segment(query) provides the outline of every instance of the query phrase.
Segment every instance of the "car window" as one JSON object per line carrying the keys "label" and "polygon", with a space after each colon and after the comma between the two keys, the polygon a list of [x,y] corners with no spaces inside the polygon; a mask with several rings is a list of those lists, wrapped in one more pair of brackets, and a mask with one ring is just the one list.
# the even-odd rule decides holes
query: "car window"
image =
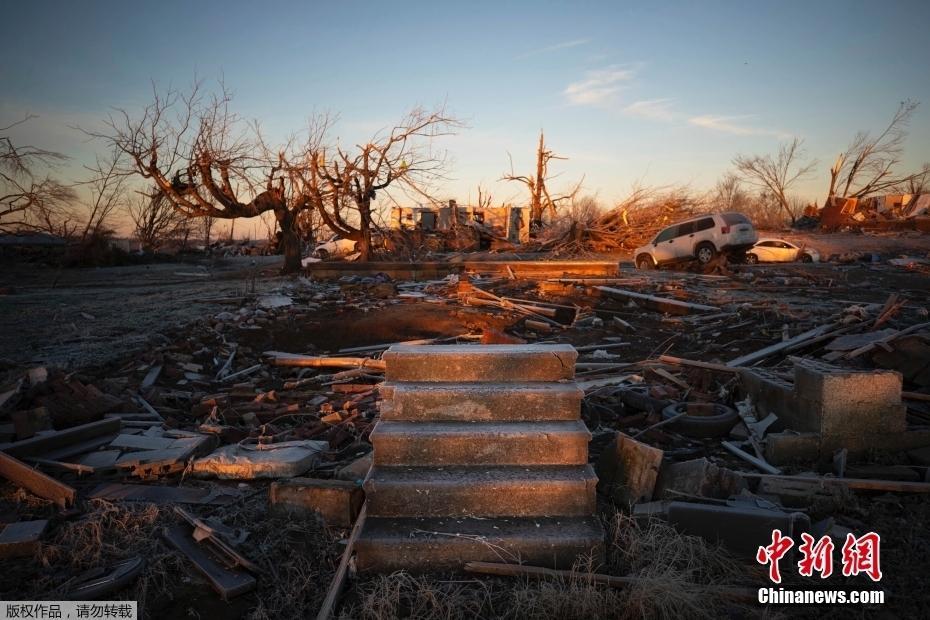
{"label": "car window", "polygon": [[737,213],[725,213],[721,216],[727,225],[748,224],[752,224],[746,217],[741,214]]}
{"label": "car window", "polygon": [[786,249],[796,249],[794,248],[796,247],[789,243],[785,242],[781,242],[779,247]]}
{"label": "car window", "polygon": [[774,247],[774,242],[770,241],[762,241],[756,244],[759,247]]}
{"label": "car window", "polygon": [[674,236],[678,237],[686,235],[691,234],[695,231],[695,222],[686,222],[678,225],[677,234]]}
{"label": "car window", "polygon": [[666,241],[675,237],[678,226],[672,226],[660,232],[657,236],[653,242],[657,244],[661,242]]}
{"label": "car window", "polygon": [[696,232],[711,229],[715,226],[713,218],[703,218],[705,219],[698,220],[695,224],[695,228],[694,228]]}

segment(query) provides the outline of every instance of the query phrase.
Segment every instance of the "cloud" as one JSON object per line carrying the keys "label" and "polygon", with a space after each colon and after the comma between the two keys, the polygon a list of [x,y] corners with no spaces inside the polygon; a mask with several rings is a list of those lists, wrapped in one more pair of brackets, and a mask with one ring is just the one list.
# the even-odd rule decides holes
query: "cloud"
{"label": "cloud", "polygon": [[526,52],[517,56],[516,59],[523,59],[534,56],[560,50],[572,48],[588,44],[590,39],[585,38],[583,39],[577,39],[563,42]]}
{"label": "cloud", "polygon": [[661,98],[657,99],[636,101],[626,106],[622,109],[624,114],[631,116],[660,121],[671,121],[675,119],[675,115],[671,108],[672,99],[668,98]]}
{"label": "cloud", "polygon": [[633,79],[635,72],[631,69],[614,65],[602,69],[589,71],[585,73],[584,79],[571,83],[564,89],[563,93],[568,99],[570,103],[577,105],[602,105],[608,103],[616,93],[620,91],[626,83]]}
{"label": "cloud", "polygon": [[745,124],[744,121],[754,118],[752,115],[732,116],[702,115],[689,118],[688,122],[693,125],[704,128],[742,136],[762,135],[775,136],[780,138],[789,137],[791,135],[782,131],[757,127]]}

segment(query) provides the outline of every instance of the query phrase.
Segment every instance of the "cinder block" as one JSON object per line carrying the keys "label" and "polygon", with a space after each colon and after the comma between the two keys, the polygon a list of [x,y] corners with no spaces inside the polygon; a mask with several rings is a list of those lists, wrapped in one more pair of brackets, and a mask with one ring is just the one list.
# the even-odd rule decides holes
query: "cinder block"
{"label": "cinder block", "polygon": [[787,431],[780,433],[770,433],[765,437],[764,450],[765,459],[771,464],[776,465],[795,463],[809,463],[818,459],[820,455],[821,438],[819,433],[810,432],[800,433]]}
{"label": "cinder block", "polygon": [[763,419],[772,412],[778,417],[780,426],[799,431],[819,431],[819,427],[806,417],[799,414],[795,394],[794,386],[771,372],[760,368],[741,368],[739,374],[742,393],[751,397],[753,403],[758,413],[759,419]]}
{"label": "cinder block", "polygon": [[294,478],[289,480],[272,483],[269,493],[270,506],[273,511],[279,513],[290,513],[305,516],[315,515],[321,519],[325,525],[346,528],[352,526],[364,500],[364,492],[356,482],[339,480],[323,480],[307,478]]}
{"label": "cinder block", "polygon": [[795,365],[795,384],[799,412],[816,425],[824,441],[833,442],[837,437],[849,441],[867,441],[870,434],[903,432],[906,428],[906,408],[901,401],[902,375],[896,371],[880,370],[865,371],[845,369],[810,360],[802,360]]}

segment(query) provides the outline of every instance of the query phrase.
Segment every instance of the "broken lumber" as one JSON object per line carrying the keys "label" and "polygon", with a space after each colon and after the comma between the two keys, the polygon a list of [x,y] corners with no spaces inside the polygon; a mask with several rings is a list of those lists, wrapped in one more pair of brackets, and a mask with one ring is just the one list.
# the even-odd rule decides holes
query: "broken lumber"
{"label": "broken lumber", "polygon": [[681,301],[673,299],[660,297],[606,286],[595,286],[594,288],[604,293],[610,297],[645,302],[648,306],[660,311],[675,314],[685,314],[691,311],[707,312],[708,311],[720,311],[719,307],[712,306]]}
{"label": "broken lumber", "polygon": [[0,475],[15,484],[24,488],[35,495],[55,502],[63,509],[73,505],[76,497],[76,490],[68,485],[56,480],[37,470],[8,454],[0,452]]}
{"label": "broken lumber", "polygon": [[270,356],[272,365],[280,366],[309,367],[365,368],[383,371],[386,367],[385,361],[366,358],[336,357],[327,358],[327,357],[312,356],[275,352],[268,352],[264,355]]}
{"label": "broken lumber", "polygon": [[832,325],[822,325],[797,335],[784,341],[773,344],[751,353],[735,358],[726,364],[732,368],[746,366],[753,364],[792,347],[818,338],[826,334],[832,329]]}
{"label": "broken lumber", "polygon": [[658,359],[661,362],[672,365],[683,366],[687,366],[722,372],[735,373],[739,370],[727,365],[726,365],[681,358],[668,355],[660,355]]}
{"label": "broken lumber", "polygon": [[854,490],[860,490],[917,493],[930,493],[930,482],[915,482],[869,479],[821,477],[811,477],[740,472],[741,476],[754,478],[787,480],[821,486],[839,486]]}
{"label": "broken lumber", "polygon": [[764,460],[751,455],[738,447],[734,444],[728,441],[722,441],[721,445],[730,452],[768,474],[779,475],[783,474],[781,470],[773,466]]}
{"label": "broken lumber", "polygon": [[162,535],[166,541],[189,560],[209,581],[215,590],[226,600],[245,593],[255,588],[256,582],[254,577],[246,573],[236,572],[228,569],[217,561],[195,543],[191,537],[185,533],[180,525],[163,528]]}
{"label": "broken lumber", "polygon": [[36,456],[47,456],[42,453],[58,448],[62,448],[77,442],[99,436],[118,433],[121,426],[121,420],[117,418],[106,418],[97,421],[61,430],[40,434],[28,439],[6,444],[0,444],[0,451],[15,457]]}
{"label": "broken lumber", "polygon": [[[465,567],[466,572],[503,576],[563,579],[568,578],[583,579],[617,588],[643,584],[648,580],[640,577],[626,576],[616,576],[598,573],[589,573],[552,569],[542,567],[489,562],[466,562]],[[700,591],[736,600],[756,600],[758,588],[696,584],[692,584],[691,587]]]}
{"label": "broken lumber", "polygon": [[329,620],[332,616],[338,599],[343,589],[348,570],[351,557],[353,553],[355,544],[361,532],[367,513],[367,504],[363,503],[346,545],[338,567],[323,603],[317,615],[315,620]]}

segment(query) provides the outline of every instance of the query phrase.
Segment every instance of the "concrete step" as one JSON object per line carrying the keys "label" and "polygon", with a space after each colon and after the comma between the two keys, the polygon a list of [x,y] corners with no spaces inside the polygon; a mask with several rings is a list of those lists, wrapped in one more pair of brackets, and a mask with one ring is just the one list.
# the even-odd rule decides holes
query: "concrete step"
{"label": "concrete step", "polygon": [[526,421],[579,420],[583,391],[572,383],[425,383],[385,383],[379,388],[382,398],[381,418],[385,420],[460,421]]}
{"label": "concrete step", "polygon": [[569,569],[578,557],[585,554],[594,554],[596,564],[602,563],[604,556],[604,531],[597,518],[529,518],[488,520],[467,518],[403,518],[399,519],[368,517],[355,547],[357,551],[357,566],[360,571],[387,572],[404,569],[412,572],[451,571],[462,572],[465,562],[474,561],[525,563],[530,565],[564,569]]}
{"label": "concrete step", "polygon": [[557,381],[573,378],[577,351],[570,345],[440,345],[434,346],[394,345],[382,355],[387,364],[385,377],[388,382],[500,382]]}
{"label": "concrete step", "polygon": [[464,465],[582,465],[587,464],[587,450],[591,435],[582,421],[546,422],[419,422],[380,420],[371,432],[370,439],[374,448],[374,464],[399,466]]}
{"label": "concrete step", "polygon": [[531,468],[510,466],[487,467],[483,466],[461,467],[376,467],[371,470],[364,486],[368,501],[368,515],[378,517],[449,517],[453,516],[504,517],[583,516],[595,513],[597,477],[590,465],[577,466],[540,466]]}

